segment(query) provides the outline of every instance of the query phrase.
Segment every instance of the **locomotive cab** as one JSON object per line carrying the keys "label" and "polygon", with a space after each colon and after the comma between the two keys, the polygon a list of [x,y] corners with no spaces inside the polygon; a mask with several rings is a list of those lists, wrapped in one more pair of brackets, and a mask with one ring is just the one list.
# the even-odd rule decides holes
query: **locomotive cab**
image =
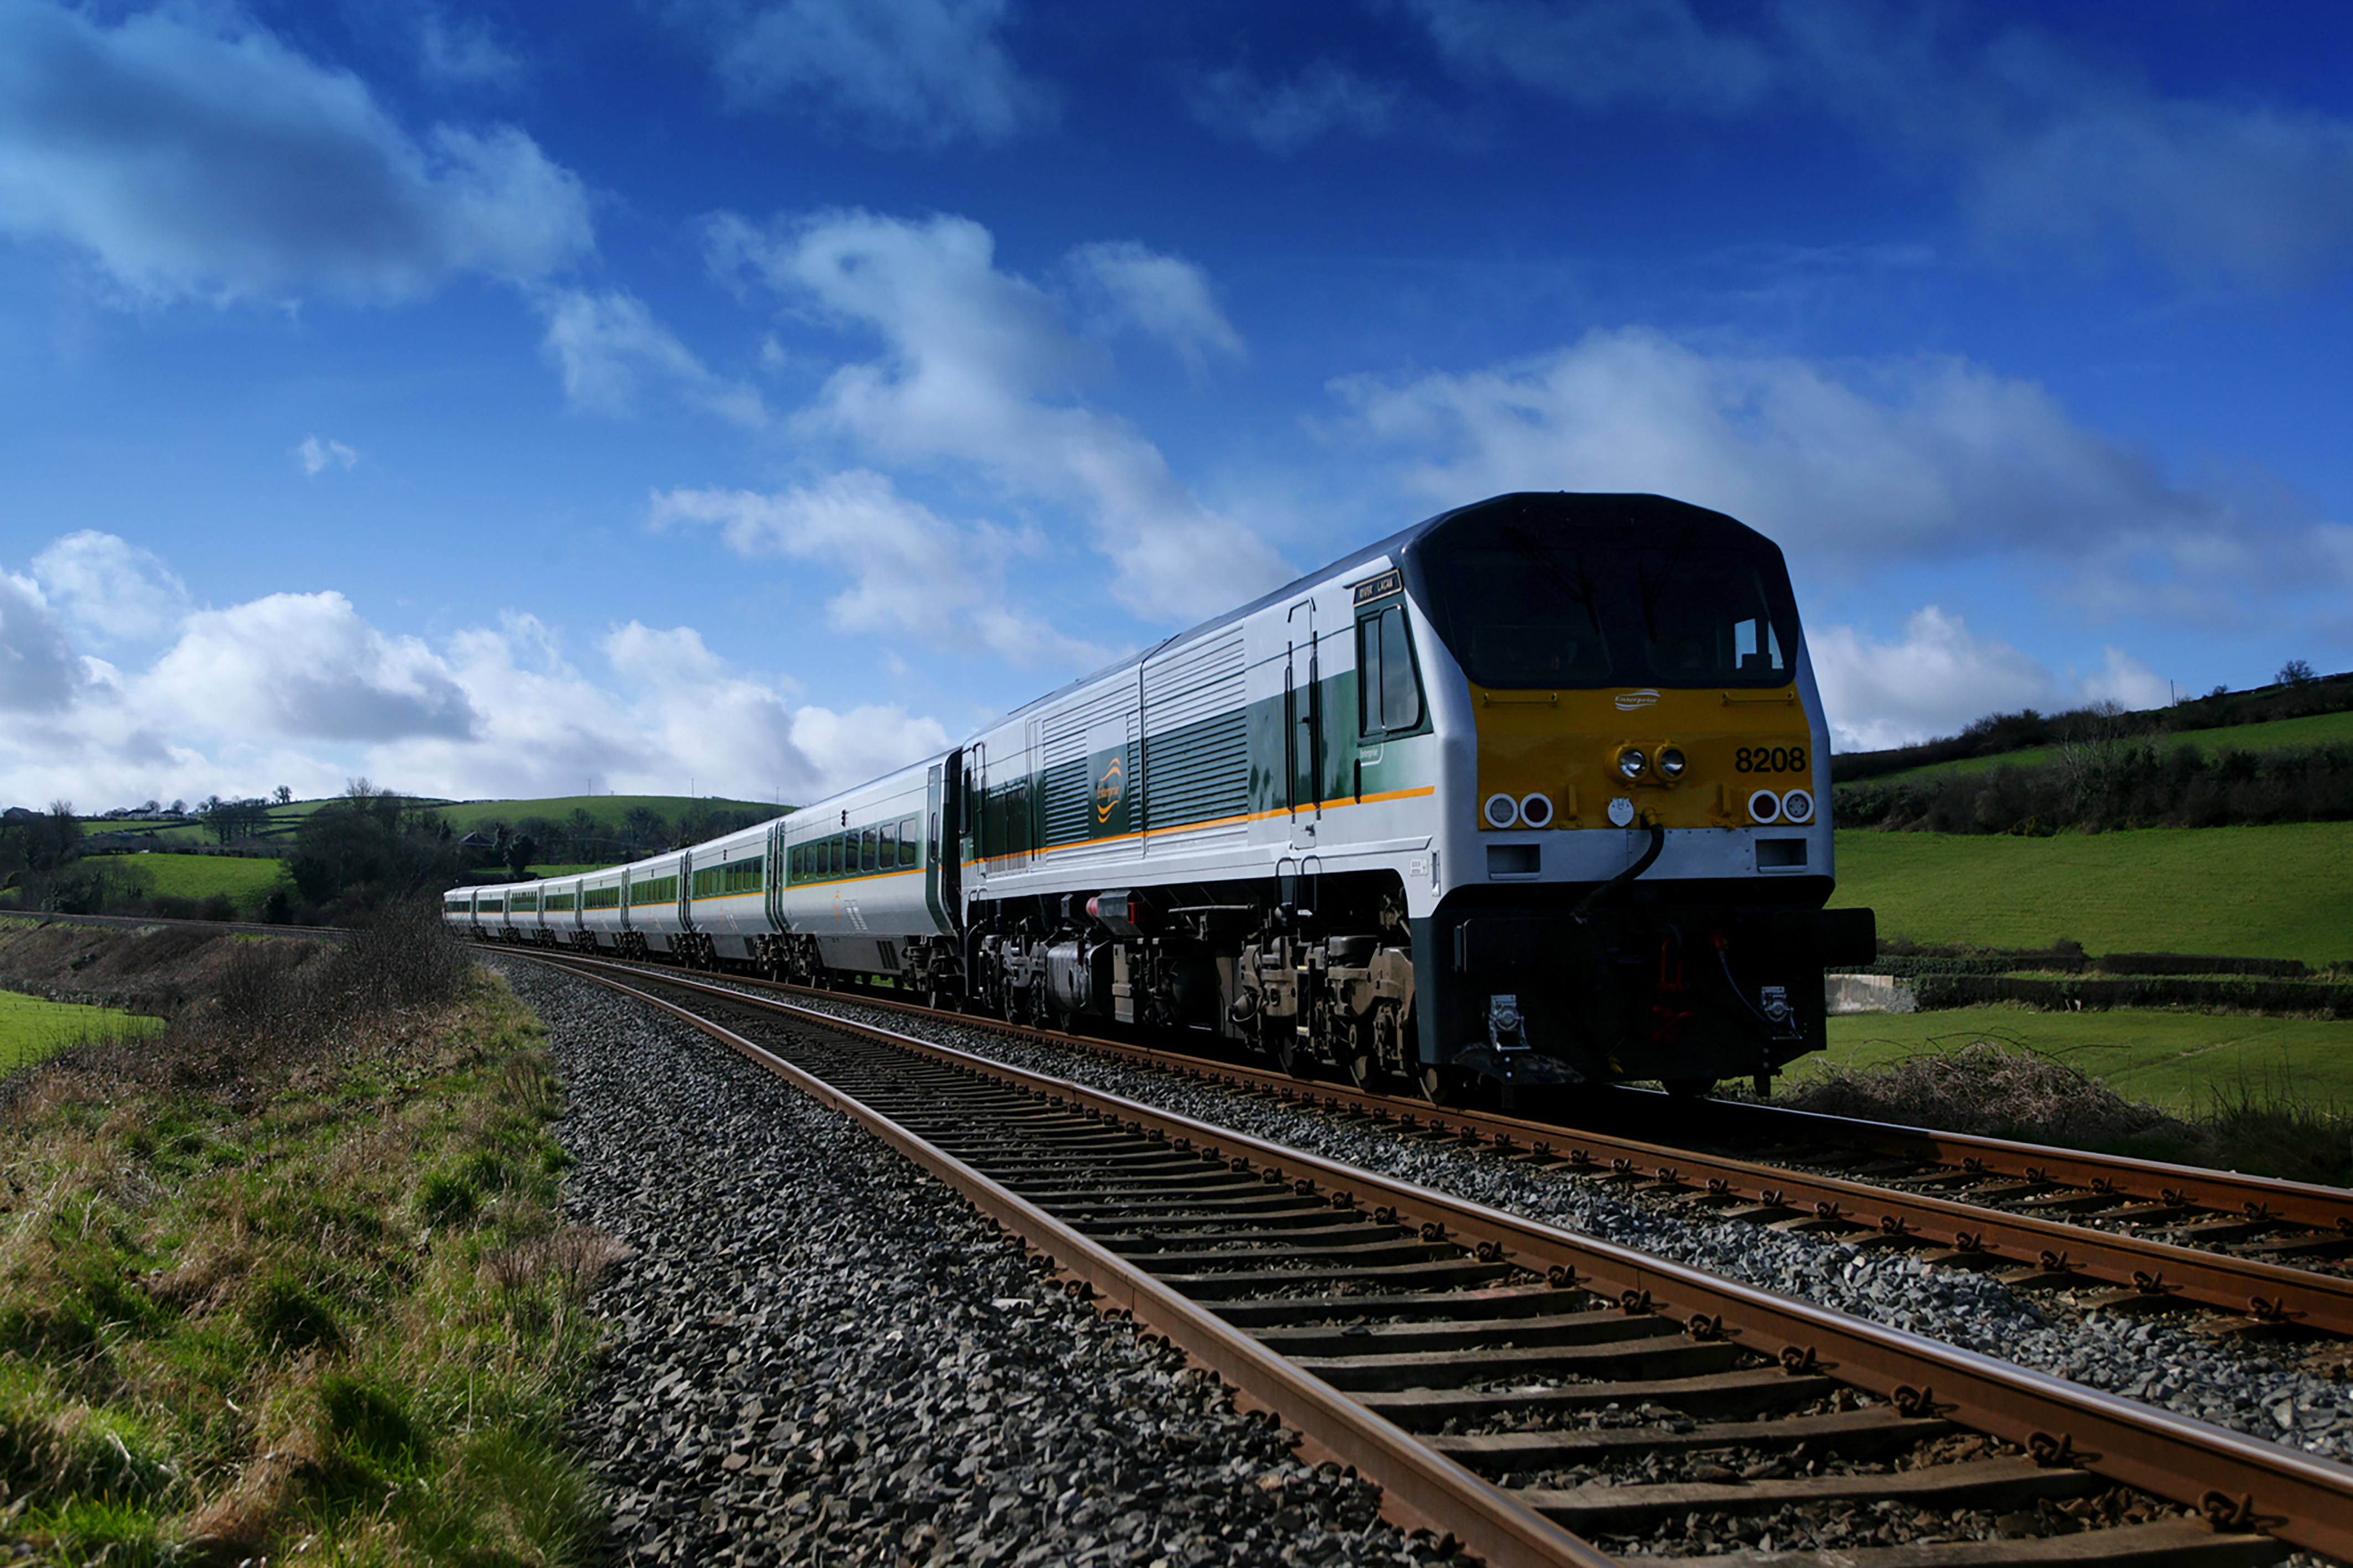
{"label": "locomotive cab", "polygon": [[1870,958],[1874,936],[1869,911],[1823,911],[1833,885],[1825,731],[1780,551],[1761,535],[1721,513],[1651,496],[1509,495],[1441,518],[1405,551],[1406,583],[1453,668],[1444,695],[1460,706],[1442,831],[1453,867],[1432,912],[1413,921],[1422,1060],[1521,1084],[1651,1079],[1683,1086],[1771,1073],[1823,1042],[1823,966]]}

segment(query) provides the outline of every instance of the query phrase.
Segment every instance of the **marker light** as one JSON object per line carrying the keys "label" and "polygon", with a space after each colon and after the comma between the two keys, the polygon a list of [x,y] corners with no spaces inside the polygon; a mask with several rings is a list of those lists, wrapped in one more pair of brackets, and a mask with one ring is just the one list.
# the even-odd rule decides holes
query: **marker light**
{"label": "marker light", "polygon": [[1802,790],[1791,790],[1782,796],[1780,804],[1782,814],[1791,823],[1804,823],[1811,819],[1815,809],[1814,800],[1809,792]]}
{"label": "marker light", "polygon": [[1489,796],[1483,804],[1482,813],[1484,819],[1489,826],[1495,828],[1511,827],[1518,818],[1519,805],[1508,794],[1497,793]]}
{"label": "marker light", "polygon": [[1770,790],[1759,789],[1752,794],[1748,801],[1748,810],[1753,819],[1759,824],[1769,824],[1778,819],[1782,810],[1782,804],[1779,796]]}
{"label": "marker light", "polygon": [[1521,798],[1517,807],[1520,818],[1527,826],[1540,828],[1549,826],[1554,816],[1553,805],[1548,797],[1541,793],[1532,793]]}

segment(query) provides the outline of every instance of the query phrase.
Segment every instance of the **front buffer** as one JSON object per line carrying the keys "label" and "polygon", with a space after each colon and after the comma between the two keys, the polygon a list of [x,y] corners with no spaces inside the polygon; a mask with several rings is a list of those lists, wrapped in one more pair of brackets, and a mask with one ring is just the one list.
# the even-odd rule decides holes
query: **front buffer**
{"label": "front buffer", "polygon": [[1787,1062],[1825,1045],[1823,971],[1827,966],[1871,960],[1876,943],[1871,910],[1826,910],[1762,903],[1618,902],[1579,910],[1496,897],[1500,889],[1462,889],[1413,925],[1423,1060],[1518,1086],[1656,1080],[1676,1089],[1701,1089],[1722,1079],[1753,1078],[1761,1089]]}

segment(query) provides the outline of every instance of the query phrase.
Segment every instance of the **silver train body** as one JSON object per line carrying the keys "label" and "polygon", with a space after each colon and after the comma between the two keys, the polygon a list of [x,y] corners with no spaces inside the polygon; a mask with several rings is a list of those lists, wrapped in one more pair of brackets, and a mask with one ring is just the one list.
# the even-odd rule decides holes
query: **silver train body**
{"label": "silver train body", "polygon": [[1764,537],[1723,515],[1653,496],[1519,494],[1446,512],[1023,708],[938,756],[731,837],[600,872],[447,894],[446,919],[481,937],[652,954],[815,982],[872,979],[1005,1016],[1198,1029],[1257,1047],[1284,1063],[1414,1080],[1436,1095],[1482,1076],[1513,1085],[1652,1079],[1681,1087],[1771,1074],[1822,1041],[1822,968],[1872,956],[1870,912],[1823,910],[1833,883],[1827,731],[1781,555]]}

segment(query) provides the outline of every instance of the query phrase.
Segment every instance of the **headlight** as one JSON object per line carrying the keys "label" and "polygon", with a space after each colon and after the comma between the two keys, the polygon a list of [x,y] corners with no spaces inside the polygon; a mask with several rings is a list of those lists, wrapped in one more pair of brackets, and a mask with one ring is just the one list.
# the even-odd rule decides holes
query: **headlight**
{"label": "headlight", "polygon": [[1509,828],[1517,819],[1519,806],[1514,797],[1505,793],[1496,793],[1489,796],[1483,804],[1482,811],[1485,822],[1493,828]]}
{"label": "headlight", "polygon": [[1671,780],[1681,776],[1686,769],[1686,759],[1678,748],[1669,747],[1662,750],[1657,760],[1657,766],[1662,775]]}
{"label": "headlight", "polygon": [[1791,790],[1781,798],[1781,811],[1785,818],[1793,823],[1809,822],[1814,814],[1815,805],[1813,798],[1809,792],[1802,790]]}
{"label": "headlight", "polygon": [[1637,748],[1628,748],[1620,752],[1618,758],[1618,766],[1621,775],[1630,780],[1639,778],[1645,770],[1647,760],[1643,752]]}

